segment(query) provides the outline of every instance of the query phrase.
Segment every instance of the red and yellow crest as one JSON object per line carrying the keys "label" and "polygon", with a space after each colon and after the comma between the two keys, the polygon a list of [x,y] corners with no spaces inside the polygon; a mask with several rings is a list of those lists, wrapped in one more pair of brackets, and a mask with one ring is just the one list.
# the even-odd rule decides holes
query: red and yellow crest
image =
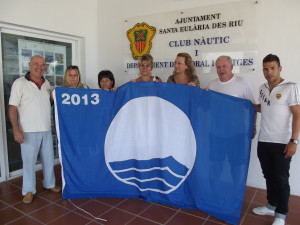
{"label": "red and yellow crest", "polygon": [[127,38],[129,39],[130,43],[130,51],[131,49],[133,59],[137,60],[138,58],[147,53],[149,53],[152,46],[152,40],[156,32],[156,28],[148,25],[148,24],[144,22],[142,23],[137,23],[133,28],[128,30],[127,33]]}

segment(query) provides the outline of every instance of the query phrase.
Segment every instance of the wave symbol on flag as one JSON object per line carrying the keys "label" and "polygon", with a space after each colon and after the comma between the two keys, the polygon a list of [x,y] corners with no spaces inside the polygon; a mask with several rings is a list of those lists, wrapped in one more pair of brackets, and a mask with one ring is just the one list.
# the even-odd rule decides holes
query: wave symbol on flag
{"label": "wave symbol on flag", "polygon": [[128,160],[120,162],[111,162],[110,165],[115,174],[120,177],[120,179],[124,180],[133,185],[138,187],[142,191],[150,191],[165,192],[170,190],[180,183],[188,173],[189,169],[185,166],[176,161],[173,157],[169,157],[162,159],[138,160]]}
{"label": "wave symbol on flag", "polygon": [[131,99],[121,107],[111,123],[106,135],[105,142],[105,159],[107,167],[116,179],[126,184],[138,187],[140,191],[152,191],[167,194],[177,189],[186,179],[193,168],[196,156],[196,141],[194,132],[189,119],[185,113],[179,108],[165,99],[153,96],[149,96]]}

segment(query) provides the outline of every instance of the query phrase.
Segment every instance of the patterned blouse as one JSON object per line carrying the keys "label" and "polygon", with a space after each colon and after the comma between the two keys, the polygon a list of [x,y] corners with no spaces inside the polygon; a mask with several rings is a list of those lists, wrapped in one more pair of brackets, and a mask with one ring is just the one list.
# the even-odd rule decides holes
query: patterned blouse
{"label": "patterned blouse", "polygon": [[[192,76],[194,77],[188,82],[191,82],[196,83],[194,84],[198,87],[200,87],[200,82],[198,76],[194,75],[196,76]],[[176,83],[174,75],[172,75],[168,77],[167,82],[168,83]]]}

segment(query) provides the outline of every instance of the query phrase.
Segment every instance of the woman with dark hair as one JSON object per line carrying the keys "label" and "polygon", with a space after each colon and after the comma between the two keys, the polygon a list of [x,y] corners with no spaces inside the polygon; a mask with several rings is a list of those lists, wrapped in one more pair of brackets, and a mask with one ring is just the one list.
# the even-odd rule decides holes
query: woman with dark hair
{"label": "woman with dark hair", "polygon": [[191,57],[188,53],[178,53],[174,63],[174,70],[173,75],[169,76],[167,80],[168,83],[187,84],[191,86],[201,87],[200,86],[200,82],[198,77],[195,72],[195,68]]}
{"label": "woman with dark hair", "polygon": [[101,88],[99,89],[108,90],[115,90],[115,80],[114,76],[112,72],[108,70],[103,70],[99,72],[98,77],[98,86]]}

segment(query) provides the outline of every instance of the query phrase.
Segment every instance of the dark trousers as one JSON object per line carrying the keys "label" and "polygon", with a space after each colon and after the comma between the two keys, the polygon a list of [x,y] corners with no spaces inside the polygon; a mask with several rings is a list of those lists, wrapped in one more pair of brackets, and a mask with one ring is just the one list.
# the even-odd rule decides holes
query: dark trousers
{"label": "dark trousers", "polygon": [[284,155],[285,144],[274,143],[262,142],[258,142],[257,154],[260,161],[261,166],[264,177],[266,179],[267,193],[267,199],[269,204],[276,207],[275,212],[286,215],[288,211],[288,202],[290,194],[289,177],[289,173],[291,158],[285,158]]}

